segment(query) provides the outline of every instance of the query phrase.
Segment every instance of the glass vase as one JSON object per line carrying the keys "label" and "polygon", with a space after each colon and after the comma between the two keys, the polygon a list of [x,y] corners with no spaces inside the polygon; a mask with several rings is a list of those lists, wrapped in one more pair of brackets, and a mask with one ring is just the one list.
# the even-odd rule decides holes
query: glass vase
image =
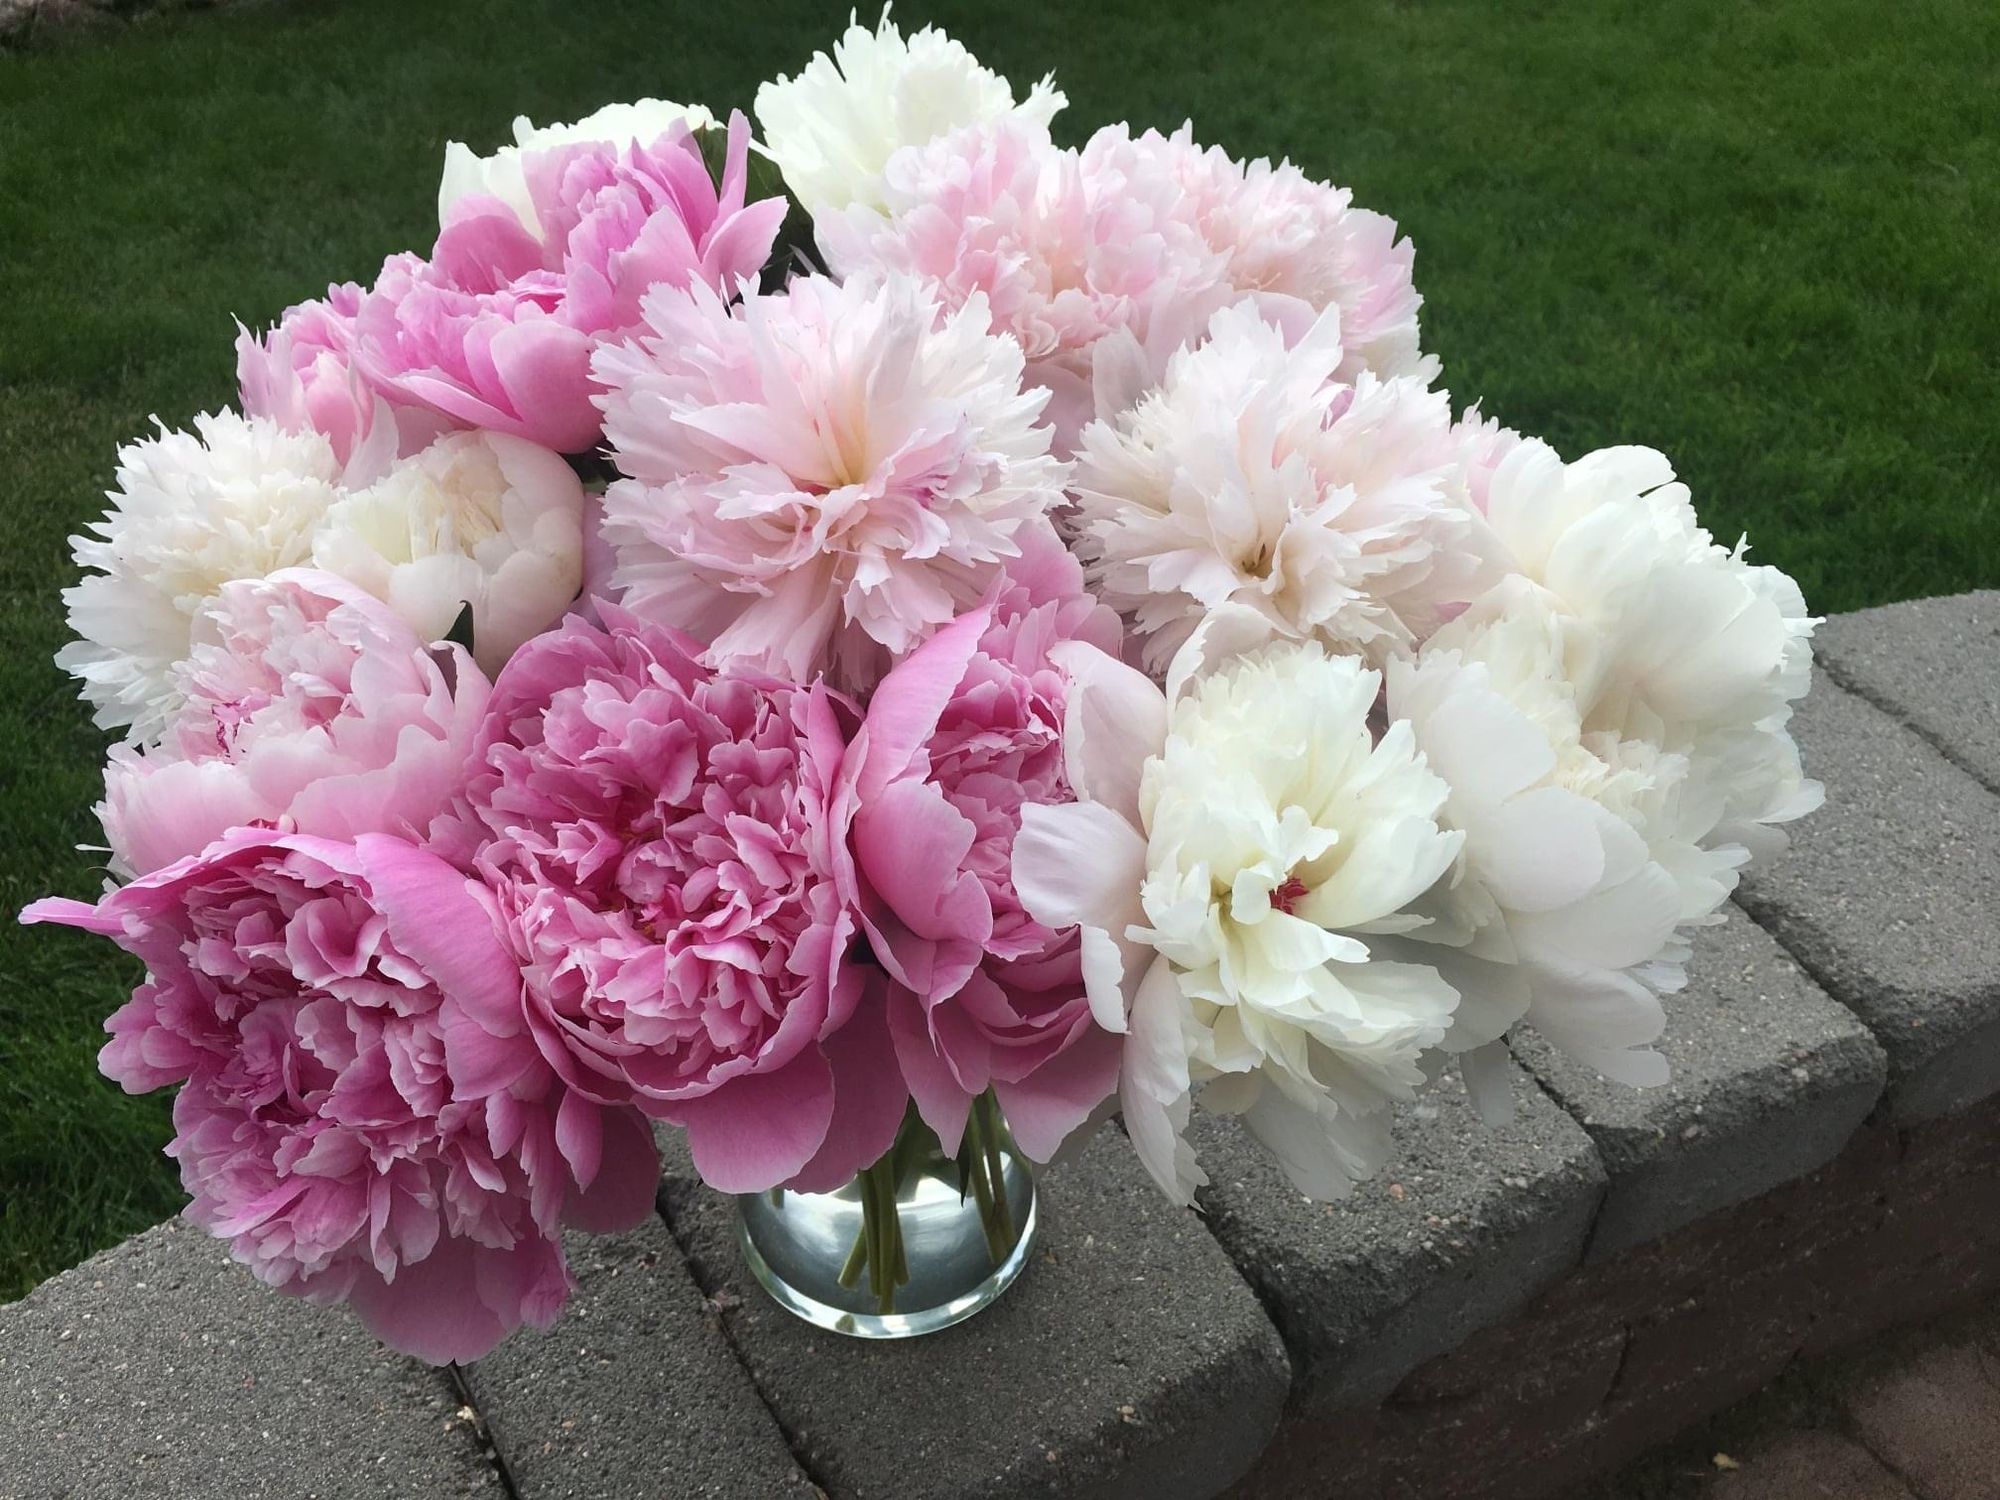
{"label": "glass vase", "polygon": [[830,1194],[782,1190],[739,1196],[739,1238],[749,1271],[778,1304],[816,1326],[855,1337],[892,1340],[934,1332],[962,1321],[994,1302],[1016,1278],[1027,1261],[1036,1230],[1036,1192],[1029,1164],[1019,1152],[992,1097],[974,1100],[961,1150],[949,1156],[911,1108],[891,1150],[849,1184]]}

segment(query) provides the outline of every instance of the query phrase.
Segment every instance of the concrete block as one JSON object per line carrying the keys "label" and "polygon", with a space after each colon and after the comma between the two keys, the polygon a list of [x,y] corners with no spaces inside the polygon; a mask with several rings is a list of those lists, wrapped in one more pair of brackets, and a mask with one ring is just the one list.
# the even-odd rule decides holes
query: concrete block
{"label": "concrete block", "polygon": [[1146,1177],[1121,1134],[1109,1126],[1040,1180],[1041,1249],[1002,1300],[964,1324],[924,1338],[885,1346],[816,1330],[775,1306],[747,1275],[737,1246],[734,1203],[698,1184],[681,1143],[668,1141],[663,1205],[702,1287],[724,1311],[725,1327],[810,1477],[836,1500],[975,1500],[985,1497],[1086,1497],[1128,1500],[1213,1496],[1248,1469],[1276,1427],[1289,1383],[1284,1349],[1258,1303],[1194,1215],[1170,1206]]}
{"label": "concrete block", "polygon": [[1440,1080],[1397,1120],[1394,1164],[1341,1203],[1315,1204],[1290,1187],[1271,1158],[1234,1120],[1204,1116],[1191,1133],[1212,1182],[1203,1197],[1212,1230],[1277,1319],[1295,1362],[1295,1406],[1317,1414],[1362,1405],[1383,1397],[1412,1369],[1514,1311],[1579,1262],[1607,1179],[1588,1136],[1523,1074],[1516,1075],[1516,1121],[1498,1130],[1480,1122],[1455,1074]]}
{"label": "concrete block", "polygon": [[1902,1368],[1884,1374],[1844,1399],[1845,1413],[1860,1440],[1928,1500],[1992,1500],[2000,1491],[2000,1361],[1973,1342],[1932,1347]]}
{"label": "concrete block", "polygon": [[632,1233],[614,1237],[570,1235],[566,1248],[578,1286],[563,1320],[547,1334],[522,1333],[464,1372],[469,1388],[518,1500],[655,1500],[664,1493],[681,1498],[790,1497],[808,1500],[813,1491],[719,1327],[664,1223],[656,1218]]}
{"label": "concrete block", "polygon": [[1795,826],[1791,851],[1745,877],[1737,898],[1831,994],[1867,1022],[1888,1057],[1886,1105],[1899,1123],[1958,1111],[2000,1090],[2000,799],[1912,732],[1856,696],[1822,680],[1792,721],[1808,770],[1827,784],[1826,806]]}
{"label": "concrete block", "polygon": [[159,1226],[50,1280],[0,1314],[0,1496],[8,1500],[127,1500],[140,1495],[168,1500],[459,1500],[505,1500],[505,1492],[445,1374],[386,1350],[345,1310],[312,1307],[259,1286],[209,1235],[176,1221]]}
{"label": "concrete block", "polygon": [[1864,1448],[1836,1432],[1825,1429],[1800,1429],[1782,1433],[1743,1460],[1739,1469],[1716,1473],[1702,1491],[1709,1500],[1913,1500],[1912,1492]]}
{"label": "concrete block", "polygon": [[1905,602],[1829,618],[1815,633],[1815,652],[1825,672],[1837,682],[1909,726],[1992,789],[2000,792],[2000,591],[1991,590]]}
{"label": "concrete block", "polygon": [[1668,1029],[1659,1046],[1672,1065],[1673,1079],[1662,1088],[1639,1090],[1610,1082],[1525,1030],[1515,1039],[1515,1052],[1594,1141],[1610,1180],[1587,1258],[1611,1256],[1815,1170],[1835,1157],[1881,1096],[1887,1067],[1881,1049],[1854,1014],[1822,993],[1771,938],[1738,911],[1728,924],[1699,932],[1687,989],[1667,999]]}

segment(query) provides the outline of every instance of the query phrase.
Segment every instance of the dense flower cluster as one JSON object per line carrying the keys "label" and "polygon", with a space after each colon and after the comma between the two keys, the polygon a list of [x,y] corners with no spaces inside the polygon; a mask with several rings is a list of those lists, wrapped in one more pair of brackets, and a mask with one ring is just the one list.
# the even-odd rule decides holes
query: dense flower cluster
{"label": "dense flower cluster", "polygon": [[[839,1189],[920,1138],[964,1163],[991,1145],[998,1110],[1037,1163],[1115,1108],[1148,1172],[1182,1204],[1206,1181],[1186,1131],[1196,1106],[1239,1116],[1302,1193],[1334,1198],[1384,1163],[1395,1112],[1452,1065],[1490,1119],[1512,1106],[1507,1034],[1524,1025],[1613,1080],[1659,1083],[1666,996],[1743,871],[1819,800],[1786,727],[1810,680],[1812,621],[1792,580],[1709,537],[1663,456],[1634,446],[1565,459],[1448,394],[1421,342],[1411,250],[1392,222],[1297,168],[1116,125],[1067,150],[1047,129],[1064,98],[1047,78],[1023,95],[933,28],[905,37],[885,15],[756,95],[757,122],[651,98],[445,155],[436,241],[238,338],[239,406],[124,448],[106,516],[76,541],[66,666],[116,745],[100,809],[115,885],[94,905],[48,899],[24,915],[110,937],[148,967],[100,1062],[127,1089],[179,1086],[174,1145],[197,1219],[272,1286],[352,1306],[386,1341],[431,1360],[473,1359],[521,1324],[547,1325],[569,1293],[561,1232],[635,1223],[653,1201],[655,1121],[682,1128],[703,1179],[729,1193]],[[827,271],[773,253],[792,211],[808,216]]]}

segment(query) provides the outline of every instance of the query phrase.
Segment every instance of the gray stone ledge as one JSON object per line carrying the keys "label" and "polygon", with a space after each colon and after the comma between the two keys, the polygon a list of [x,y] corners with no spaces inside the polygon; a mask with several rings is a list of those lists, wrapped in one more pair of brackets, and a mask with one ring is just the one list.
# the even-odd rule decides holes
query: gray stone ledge
{"label": "gray stone ledge", "polygon": [[1212,1231],[1253,1284],[1283,1331],[1295,1363],[1295,1405],[1305,1414],[1369,1405],[1387,1394],[1413,1368],[1515,1310],[1580,1261],[1607,1180],[1588,1135],[1517,1069],[1515,1122],[1497,1130],[1480,1121],[1454,1072],[1427,1089],[1420,1103],[1399,1113],[1395,1162],[1342,1203],[1314,1204],[1290,1187],[1270,1157],[1234,1120],[1209,1116],[1198,1120],[1191,1134],[1212,1181],[1202,1196]]}
{"label": "gray stone ledge", "polygon": [[816,1492],[792,1459],[780,1433],[726,1340],[664,1223],[656,1219],[630,1234],[610,1238],[571,1234],[565,1244],[578,1288],[561,1322],[547,1334],[520,1333],[463,1374],[518,1500],[655,1500],[659,1497],[792,1497],[807,1500]]}
{"label": "gray stone ledge", "polygon": [[1793,846],[1786,855],[1744,878],[1739,901],[1827,991],[1868,1023],[1889,1059],[1886,1105],[1899,1123],[1958,1111],[2000,1090],[2000,799],[1925,741],[1858,697],[1823,679],[1800,707],[1793,724],[1807,768],[1827,785],[1826,806],[1793,827]]}
{"label": "gray stone ledge", "polygon": [[1911,601],[1829,618],[1815,633],[1815,654],[1832,679],[1907,724],[1991,789],[2000,791],[2000,591],[1986,591]]}
{"label": "gray stone ledge", "polygon": [[1886,1060],[1869,1031],[1849,1010],[1825,996],[1768,935],[1738,911],[1727,924],[1698,933],[1688,989],[1667,999],[1668,1030],[1658,1047],[1672,1064],[1673,1079],[1663,1088],[1640,1090],[1609,1082],[1528,1032],[1517,1035],[1514,1051],[1591,1136],[1610,1178],[1586,1258],[1603,1259],[1811,1172],[1836,1156],[1876,1103],[1884,1087]]}
{"label": "gray stone ledge", "polygon": [[445,1375],[387,1351],[344,1310],[312,1307],[261,1287],[207,1234],[176,1221],[157,1227],[62,1274],[0,1312],[0,1496],[7,1500],[217,1500],[410,1500],[505,1499],[503,1488]]}
{"label": "gray stone ledge", "polygon": [[880,1345],[815,1330],[779,1308],[748,1278],[735,1240],[735,1204],[698,1184],[681,1143],[669,1139],[663,1204],[703,1288],[724,1308],[725,1328],[811,1476],[836,1500],[975,1500],[985,1497],[1083,1497],[1136,1500],[1214,1495],[1246,1471],[1276,1429],[1290,1377],[1283,1346],[1252,1294],[1193,1215],[1168,1204],[1144,1175],[1123,1136],[1108,1126],[1041,1179],[1041,1247],[1014,1287],[996,1305],[956,1328],[908,1342]]}

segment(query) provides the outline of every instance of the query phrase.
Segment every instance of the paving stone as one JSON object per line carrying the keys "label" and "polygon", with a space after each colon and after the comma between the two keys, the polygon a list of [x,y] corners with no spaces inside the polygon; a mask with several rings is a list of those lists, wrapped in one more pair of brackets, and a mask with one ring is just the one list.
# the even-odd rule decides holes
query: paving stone
{"label": "paving stone", "polygon": [[1815,654],[1834,680],[1906,723],[1992,789],[2000,790],[2000,591],[1987,591],[1911,601],[1830,618],[1815,632]]}
{"label": "paving stone", "polygon": [[1634,1089],[1611,1082],[1527,1032],[1518,1035],[1514,1050],[1595,1142],[1611,1182],[1587,1252],[1591,1260],[1613,1255],[1812,1171],[1835,1157],[1881,1096],[1886,1067],[1881,1048],[1854,1014],[1822,993],[1771,938],[1739,912],[1729,923],[1698,933],[1688,988],[1668,1000],[1668,1032],[1659,1045],[1674,1069],[1671,1082],[1657,1089]]}
{"label": "paving stone", "polygon": [[1856,696],[1822,679],[1792,721],[1808,767],[1827,787],[1826,806],[1795,826],[1790,853],[1744,878],[1738,899],[1831,994],[1866,1021],[1888,1056],[1886,1103],[1895,1120],[1909,1122],[1958,1111],[2000,1089],[2000,799],[1914,734]]}
{"label": "paving stone", "polygon": [[2000,1495],[2000,1362],[1972,1341],[1929,1349],[1906,1366],[1878,1378],[1847,1398],[1846,1413],[1861,1441],[1927,1500],[1996,1500]]}
{"label": "paving stone", "polygon": [[664,1493],[678,1497],[810,1497],[814,1493],[718,1325],[664,1223],[656,1219],[635,1232],[617,1237],[570,1235],[566,1248],[579,1286],[561,1322],[546,1335],[520,1334],[464,1372],[480,1414],[513,1483],[516,1500],[655,1500]]}
{"label": "paving stone", "polygon": [[7,1500],[215,1500],[439,1500],[460,1497],[505,1500],[504,1491],[446,1375],[386,1350],[344,1310],[311,1307],[257,1285],[211,1237],[175,1221],[146,1232],[43,1284],[0,1316],[0,1496]]}
{"label": "paving stone", "polygon": [[775,1306],[747,1275],[736,1243],[734,1203],[698,1184],[682,1144],[667,1140],[664,1206],[702,1287],[724,1310],[725,1328],[811,1477],[836,1500],[978,1500],[982,1497],[1079,1497],[1128,1500],[1213,1496],[1248,1468],[1272,1434],[1284,1404],[1289,1376],[1283,1345],[1253,1296],[1194,1215],[1168,1205],[1144,1174],[1122,1134],[1108,1126],[1040,1180],[1040,1247],[1017,1283],[992,1307],[953,1329],[885,1346],[816,1330]]}
{"label": "paving stone", "polygon": [[1480,1122],[1454,1073],[1441,1080],[1398,1117],[1394,1163],[1339,1204],[1313,1204],[1288,1185],[1275,1163],[1234,1120],[1208,1116],[1190,1134],[1212,1181],[1203,1198],[1211,1228],[1278,1320],[1295,1363],[1295,1405],[1317,1414],[1365,1404],[1386,1395],[1413,1368],[1509,1314],[1579,1262],[1607,1179],[1587,1135],[1527,1077],[1516,1072],[1516,1121],[1498,1130]]}
{"label": "paving stone", "polygon": [[1782,1434],[1741,1461],[1741,1469],[1720,1472],[1707,1483],[1704,1494],[1712,1500],[1913,1500],[1911,1491],[1863,1447],[1835,1432],[1819,1429],[1803,1429]]}

